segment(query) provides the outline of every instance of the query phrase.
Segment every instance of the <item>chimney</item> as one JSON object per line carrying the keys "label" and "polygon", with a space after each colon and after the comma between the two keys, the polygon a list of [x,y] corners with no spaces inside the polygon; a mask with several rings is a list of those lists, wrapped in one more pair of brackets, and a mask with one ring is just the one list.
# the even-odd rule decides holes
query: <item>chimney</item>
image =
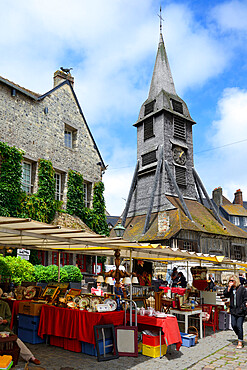
{"label": "chimney", "polygon": [[233,203],[235,204],[239,204],[239,205],[243,206],[243,201],[242,192],[239,188],[238,191],[237,189],[234,195],[234,199]]}
{"label": "chimney", "polygon": [[62,71],[58,70],[54,73],[54,87],[55,87],[60,84],[66,80],[69,80],[72,86],[73,88],[74,86],[74,77],[72,77],[70,73],[66,73]]}
{"label": "chimney", "polygon": [[222,188],[220,187],[216,188],[215,188],[212,193],[212,197],[214,202],[215,202],[218,207],[222,205]]}

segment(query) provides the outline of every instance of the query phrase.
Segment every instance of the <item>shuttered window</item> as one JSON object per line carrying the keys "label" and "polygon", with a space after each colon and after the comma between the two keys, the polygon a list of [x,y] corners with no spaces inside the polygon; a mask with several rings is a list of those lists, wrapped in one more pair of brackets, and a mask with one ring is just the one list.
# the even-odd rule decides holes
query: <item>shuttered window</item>
{"label": "shuttered window", "polygon": [[174,119],[174,137],[181,139],[186,140],[186,131],[185,120],[182,118],[175,116]]}
{"label": "shuttered window", "polygon": [[177,101],[172,99],[172,102],[173,110],[176,112],[183,114],[183,107],[181,102]]}
{"label": "shuttered window", "polygon": [[156,156],[156,150],[152,151],[143,155],[142,156],[142,166],[145,166],[154,162],[157,161]]}
{"label": "shuttered window", "polygon": [[176,166],[175,169],[176,181],[179,186],[181,186],[185,187],[186,185],[186,169],[181,167]]}
{"label": "shuttered window", "polygon": [[150,138],[154,137],[153,126],[153,119],[151,116],[150,118],[144,121],[144,141]]}
{"label": "shuttered window", "polygon": [[146,116],[147,115],[153,112],[154,110],[154,108],[155,100],[154,100],[149,103],[145,105],[144,115]]}

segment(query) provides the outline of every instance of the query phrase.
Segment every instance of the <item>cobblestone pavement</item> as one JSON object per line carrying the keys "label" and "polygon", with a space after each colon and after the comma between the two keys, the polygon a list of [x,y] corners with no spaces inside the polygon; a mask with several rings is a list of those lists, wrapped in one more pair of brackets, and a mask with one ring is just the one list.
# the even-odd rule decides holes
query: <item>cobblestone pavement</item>
{"label": "cobblestone pavement", "polygon": [[[113,369],[118,369],[153,370],[160,369],[175,370],[191,369],[195,370],[204,369],[222,369],[247,370],[247,341],[245,347],[241,350],[236,349],[236,337],[233,331],[222,331],[214,333],[209,327],[208,332],[205,338],[201,339],[195,346],[189,348],[181,346],[180,351],[176,351],[174,346],[169,346],[166,356],[160,359],[140,355],[136,358],[132,357],[121,357],[115,360],[98,362],[96,357],[69,351],[56,347],[44,344],[30,345],[29,343],[28,346],[34,354],[41,362],[41,366],[28,365],[28,369],[45,370],[66,370],[97,369],[104,370]],[[20,359],[18,364],[14,370],[24,370],[25,366],[24,361]],[[247,322],[245,322],[244,327],[245,337],[247,334]]]}

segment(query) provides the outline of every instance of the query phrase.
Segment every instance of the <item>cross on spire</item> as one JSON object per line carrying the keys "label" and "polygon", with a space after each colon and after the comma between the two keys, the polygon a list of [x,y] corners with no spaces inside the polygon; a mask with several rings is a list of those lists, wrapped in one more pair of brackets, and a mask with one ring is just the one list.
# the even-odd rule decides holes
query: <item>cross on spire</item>
{"label": "cross on spire", "polygon": [[162,35],[162,21],[164,21],[164,19],[162,17],[162,10],[160,5],[160,14],[157,14],[160,19],[160,32]]}

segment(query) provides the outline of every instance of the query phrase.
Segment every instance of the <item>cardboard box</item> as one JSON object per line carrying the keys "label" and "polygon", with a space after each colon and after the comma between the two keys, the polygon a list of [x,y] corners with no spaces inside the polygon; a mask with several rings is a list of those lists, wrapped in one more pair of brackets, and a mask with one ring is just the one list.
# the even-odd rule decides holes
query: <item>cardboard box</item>
{"label": "cardboard box", "polygon": [[40,314],[41,309],[44,303],[35,302],[31,301],[21,301],[19,304],[19,314],[22,314],[34,316],[39,316]]}

